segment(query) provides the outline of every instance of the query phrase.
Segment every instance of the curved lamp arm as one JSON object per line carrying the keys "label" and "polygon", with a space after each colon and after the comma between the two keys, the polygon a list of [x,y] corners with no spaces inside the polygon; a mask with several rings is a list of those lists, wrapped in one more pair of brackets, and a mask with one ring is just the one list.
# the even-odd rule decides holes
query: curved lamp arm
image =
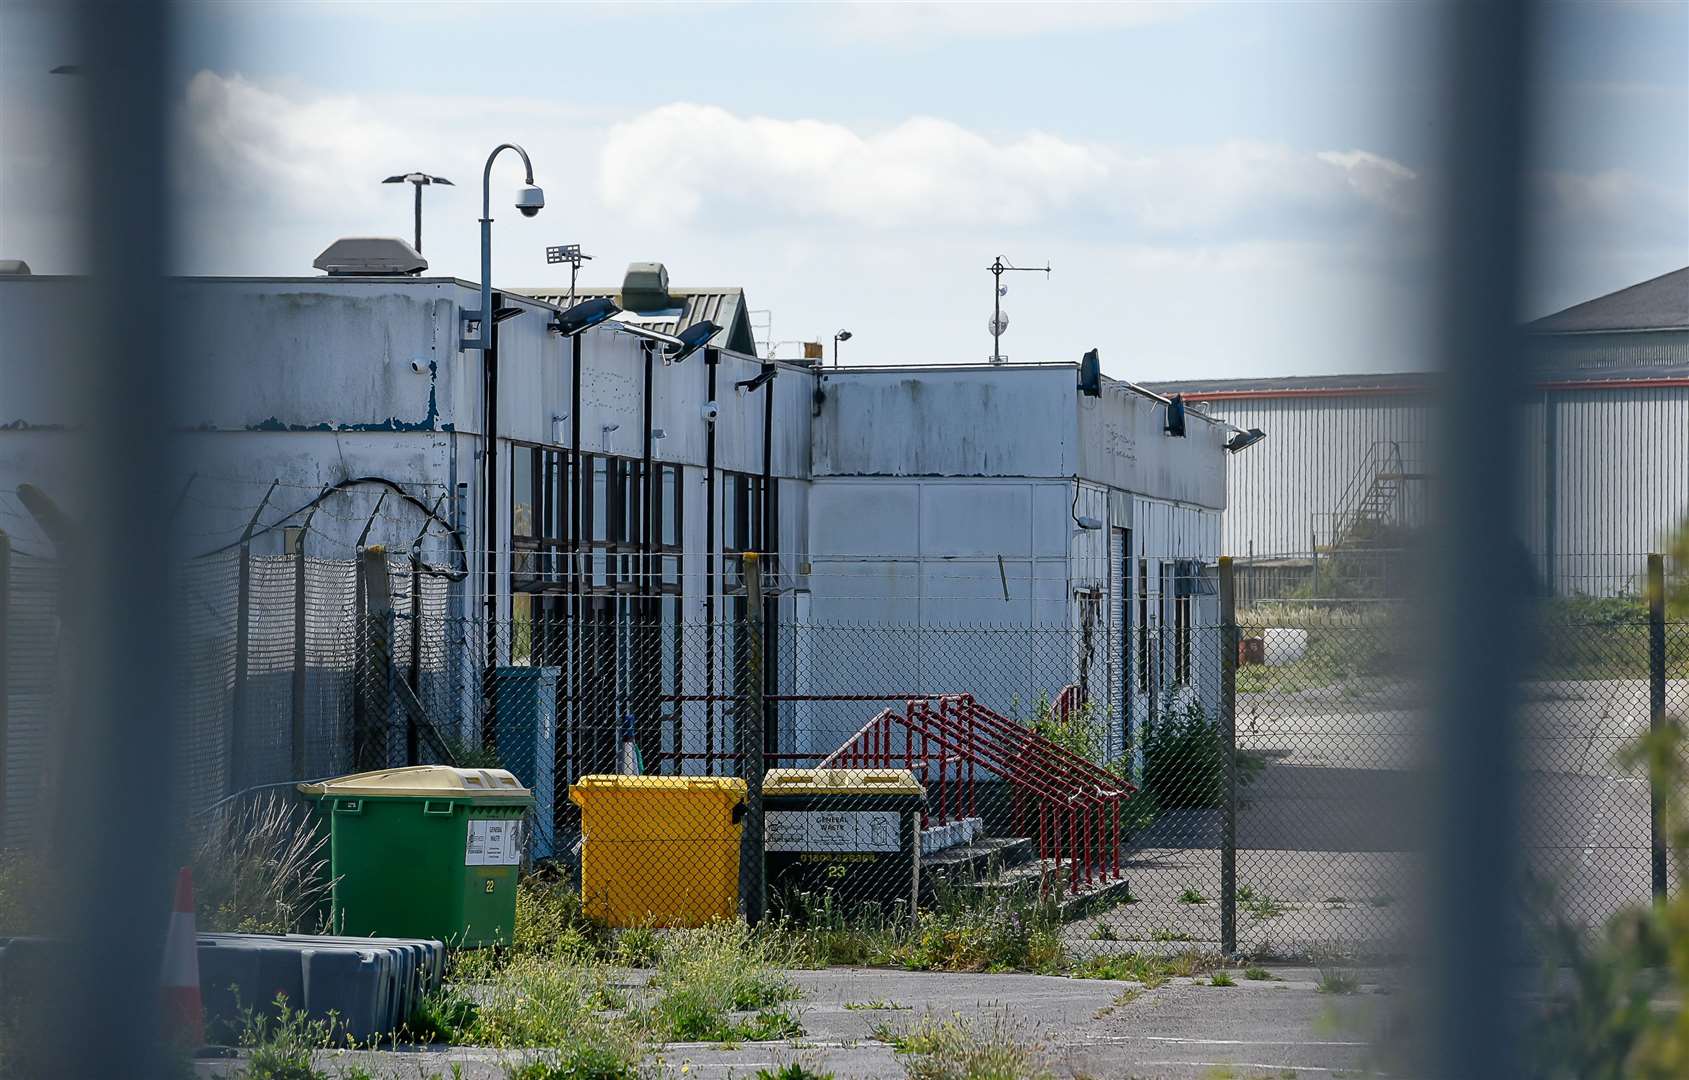
{"label": "curved lamp arm", "polygon": [[495,159],[505,150],[514,150],[521,156],[525,171],[525,183],[532,186],[534,182],[531,160],[526,150],[517,143],[501,143],[488,156],[483,173],[483,212],[481,220],[481,267],[480,328],[475,347],[484,352],[490,348],[493,322],[491,307],[491,246],[490,175]]}

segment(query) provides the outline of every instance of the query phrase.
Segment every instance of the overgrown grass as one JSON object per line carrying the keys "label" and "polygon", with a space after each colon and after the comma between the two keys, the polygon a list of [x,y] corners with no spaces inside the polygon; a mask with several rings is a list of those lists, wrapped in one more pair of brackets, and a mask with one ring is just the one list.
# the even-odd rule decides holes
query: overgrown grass
{"label": "overgrown grass", "polygon": [[1054,1075],[1044,1057],[1042,1048],[1029,1038],[1020,1027],[1003,1012],[984,1020],[926,1013],[901,1032],[883,1031],[879,1035],[901,1055],[908,1080],[1051,1080]]}
{"label": "overgrown grass", "polygon": [[650,1034],[666,1041],[761,1041],[794,1037],[803,1031],[796,1013],[782,1004],[798,999],[800,992],[783,969],[792,965],[795,957],[788,943],[777,936],[755,936],[743,922],[715,924],[701,929],[674,931],[663,940],[650,986],[656,995],[647,1012]]}
{"label": "overgrown grass", "polygon": [[1194,977],[1221,968],[1224,960],[1218,953],[1190,950],[1169,956],[1130,952],[1092,957],[1074,967],[1070,974],[1076,978],[1137,982],[1153,990],[1175,977]]}
{"label": "overgrown grass", "polygon": [[320,930],[326,926],[331,880],[328,872],[327,837],[311,808],[286,792],[268,791],[229,803],[196,822],[193,858],[197,926],[200,930],[257,933],[283,933]]}
{"label": "overgrown grass", "polygon": [[892,966],[911,970],[1060,972],[1068,962],[1059,908],[1053,896],[991,894],[957,887],[941,891],[933,910],[922,911],[911,929],[905,906],[898,904],[886,909],[872,907],[847,917],[824,896],[798,909],[800,914],[782,929],[795,944],[795,952],[813,965]]}

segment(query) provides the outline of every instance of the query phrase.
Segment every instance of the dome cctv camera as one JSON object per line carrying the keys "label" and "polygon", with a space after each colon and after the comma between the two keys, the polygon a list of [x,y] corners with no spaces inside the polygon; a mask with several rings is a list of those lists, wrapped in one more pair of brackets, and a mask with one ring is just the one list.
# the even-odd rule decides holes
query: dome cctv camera
{"label": "dome cctv camera", "polygon": [[717,419],[719,415],[719,405],[714,401],[708,401],[703,404],[701,410],[702,418],[709,423],[714,423]]}
{"label": "dome cctv camera", "polygon": [[533,217],[544,207],[545,201],[543,190],[539,187],[534,185],[526,185],[519,190],[515,204],[516,208],[524,217]]}

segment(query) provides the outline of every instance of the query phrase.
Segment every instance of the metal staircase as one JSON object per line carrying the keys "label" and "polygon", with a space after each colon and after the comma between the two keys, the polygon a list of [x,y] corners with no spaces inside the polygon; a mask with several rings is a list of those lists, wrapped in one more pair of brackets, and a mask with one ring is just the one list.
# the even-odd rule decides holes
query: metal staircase
{"label": "metal staircase", "polygon": [[1389,532],[1417,524],[1423,512],[1425,473],[1419,461],[1420,444],[1395,440],[1380,440],[1373,443],[1347,486],[1331,519],[1325,551],[1333,551],[1390,545]]}
{"label": "metal staircase", "polygon": [[[995,838],[970,828],[965,841],[923,860],[931,871],[964,870],[983,887],[1031,885],[1043,891],[1060,891],[1064,909],[1103,900],[1125,886],[1120,864],[1125,805],[1137,789],[1129,782],[962,694],[905,701],[903,709],[882,709],[820,764],[824,768],[904,768],[913,771],[928,791],[928,814],[923,831],[941,830],[957,822],[981,823],[978,789],[994,779],[1006,785],[1013,800],[1008,827]],[[1056,709],[1078,700],[1078,689],[1069,686],[1057,698]]]}

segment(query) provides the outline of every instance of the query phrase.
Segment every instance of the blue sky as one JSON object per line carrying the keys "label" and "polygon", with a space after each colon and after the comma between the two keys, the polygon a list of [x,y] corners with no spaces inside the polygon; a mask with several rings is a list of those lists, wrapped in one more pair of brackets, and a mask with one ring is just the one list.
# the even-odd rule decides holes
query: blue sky
{"label": "blue sky", "polygon": [[[676,283],[741,284],[783,342],[854,330],[846,358],[861,362],[979,362],[989,353],[990,257],[1055,266],[1055,273],[1011,279],[1004,350],[1015,360],[1069,360],[1096,345],[1110,373],[1145,380],[1426,367],[1424,252],[1434,217],[1441,94],[1432,6],[1402,3],[986,5],[191,3],[179,56],[184,204],[193,208],[180,261],[192,273],[309,273],[310,259],[337,234],[409,233],[409,193],[375,182],[388,173],[423,167],[460,183],[429,193],[424,249],[437,271],[475,278],[479,163],[496,141],[524,142],[551,203],[529,222],[507,210],[518,169],[505,160],[495,174],[496,281],[506,286],[555,283],[542,257],[546,243],[577,242],[598,257],[584,280],[613,283],[629,260],[665,260]],[[1551,6],[1538,81],[1544,107],[1534,179],[1541,250],[1525,313],[1536,315],[1689,263],[1689,3],[1612,3]],[[0,51],[6,145],[40,140],[57,91],[35,58],[53,50],[24,5],[7,3]],[[71,200],[0,157],[0,253],[55,267],[53,215]]]}

